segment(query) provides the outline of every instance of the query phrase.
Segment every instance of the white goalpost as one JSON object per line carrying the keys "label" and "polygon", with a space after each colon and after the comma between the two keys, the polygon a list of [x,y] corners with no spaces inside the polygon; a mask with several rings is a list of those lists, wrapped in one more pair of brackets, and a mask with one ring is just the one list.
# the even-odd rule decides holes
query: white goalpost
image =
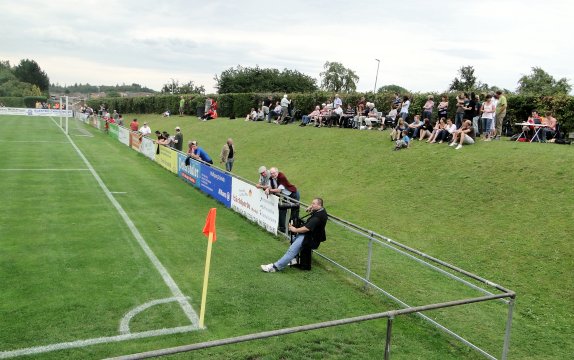
{"label": "white goalpost", "polygon": [[[59,119],[60,119],[59,123],[60,127],[64,130],[66,134],[69,134],[68,127],[69,121],[68,108],[69,104],[69,100],[68,96],[61,96],[59,100],[59,105],[60,115]],[[62,108],[63,109],[64,109],[63,104],[65,107],[65,124],[63,124]]]}

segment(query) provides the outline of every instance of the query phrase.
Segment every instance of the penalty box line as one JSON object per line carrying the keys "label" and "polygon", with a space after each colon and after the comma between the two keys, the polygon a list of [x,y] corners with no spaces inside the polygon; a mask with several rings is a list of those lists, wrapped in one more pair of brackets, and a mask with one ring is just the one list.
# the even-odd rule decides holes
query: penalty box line
{"label": "penalty box line", "polygon": [[193,326],[199,328],[198,324],[199,320],[197,314],[189,302],[188,299],[182,292],[167,270],[150,248],[133,222],[123,208],[118,202],[103,181],[91,164],[78,147],[69,135],[64,132],[52,117],[50,117],[56,126],[60,128],[77,153],[83,161],[91,173],[94,177],[106,196],[116,209],[132,233],[138,243],[150,260],[161,276],[163,280],[170,290],[172,294],[177,300],[185,314],[191,322]]}

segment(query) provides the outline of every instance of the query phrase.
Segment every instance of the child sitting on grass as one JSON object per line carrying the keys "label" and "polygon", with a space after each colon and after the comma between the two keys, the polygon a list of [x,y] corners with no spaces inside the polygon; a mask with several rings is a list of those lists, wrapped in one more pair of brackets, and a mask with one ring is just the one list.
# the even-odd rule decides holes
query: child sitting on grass
{"label": "child sitting on grass", "polygon": [[403,148],[409,148],[411,140],[407,133],[409,132],[407,130],[403,130],[402,134],[402,138],[396,141],[396,144],[394,149],[395,151],[399,150]]}

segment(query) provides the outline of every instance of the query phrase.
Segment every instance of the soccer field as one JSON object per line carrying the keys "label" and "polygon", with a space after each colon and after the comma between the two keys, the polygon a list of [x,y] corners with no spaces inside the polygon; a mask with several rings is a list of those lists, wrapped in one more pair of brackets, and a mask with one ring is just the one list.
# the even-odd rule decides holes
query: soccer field
{"label": "soccer field", "polygon": [[[0,358],[38,352],[37,357],[49,359],[101,358],[270,330],[396,309],[397,305],[357,286],[357,282],[318,258],[312,273],[289,271],[275,275],[259,272],[258,265],[278,258],[287,245],[197,191],[155,163],[83,123],[71,120],[69,138],[57,127],[58,119],[4,116],[0,118],[0,130],[11,135],[0,140],[0,185],[5,196],[0,206],[0,274],[3,290],[0,296]],[[348,215],[362,222],[423,239],[425,231],[433,242],[417,244],[435,253],[466,254],[454,261],[482,275],[485,258],[478,252],[471,253],[457,243],[450,245],[444,228],[428,222],[434,216],[418,209],[418,217],[431,227],[409,227],[408,219],[400,217],[400,202],[379,202],[375,197],[336,188],[347,181],[317,182],[321,170],[334,180],[343,167],[353,182],[360,182],[357,173],[334,157],[328,167],[307,168],[309,176],[303,179],[292,176],[305,191],[303,200],[309,200],[309,192],[326,193],[331,213]],[[283,128],[224,121],[183,126],[185,133],[201,139],[212,156],[218,150],[212,145],[231,132],[242,139],[237,174],[251,178],[255,169],[298,137],[314,151],[293,151],[290,169],[325,157],[313,146],[324,146],[327,153],[333,153],[329,143],[360,142],[366,145],[379,134],[324,130],[321,144],[314,140],[316,129]],[[197,352],[192,356],[216,358],[342,358],[380,358],[384,348],[385,321],[359,324]],[[412,264],[377,250],[373,256],[381,260],[372,270],[394,294],[409,299],[411,306],[477,295],[441,281],[435,274],[425,273]],[[482,357],[416,318],[400,318],[393,330],[393,359],[477,359]],[[436,312],[432,316],[466,335],[476,335],[480,345],[496,354],[501,348],[499,307],[488,305],[480,309]],[[201,231],[210,207],[218,207],[218,240],[214,245],[205,330],[198,331],[194,315],[199,309],[206,240]],[[329,225],[329,240],[320,250],[345,262],[346,267],[362,273],[366,254],[365,244]],[[528,312],[522,303],[510,353],[526,354],[530,350],[513,347],[525,344],[524,327]],[[396,194],[401,184],[390,184],[393,174],[388,174],[379,193]],[[287,142],[272,149],[274,131],[284,131]],[[394,172],[392,160],[365,158],[366,165],[381,160],[382,168]],[[429,180],[414,171],[404,177],[407,184]],[[499,269],[494,270],[495,280],[510,278],[513,286],[519,281]],[[421,148],[395,155],[404,162]],[[444,211],[433,199],[422,197],[429,207]],[[169,119],[161,126],[174,127],[180,119]],[[455,181],[467,178],[446,169]],[[272,150],[267,155],[257,156],[260,147]],[[480,244],[475,237],[468,238],[468,245]],[[365,207],[358,207],[354,200],[365,201]],[[353,209],[372,210],[363,213]]]}
{"label": "soccer field", "polygon": [[[76,126],[68,138],[57,125],[57,120],[44,117],[14,117],[1,119],[0,126],[2,132],[12,134],[0,142],[0,149],[3,155],[0,165],[0,185],[5,195],[1,206],[2,266],[3,291],[0,296],[2,320],[0,331],[1,350],[20,348],[24,343],[31,353],[43,351],[46,343],[53,348],[62,348],[109,342],[170,333],[197,330],[197,314],[167,270],[151,249],[116,197],[124,195],[126,191],[116,192],[109,188],[72,139],[92,138],[91,133]],[[146,311],[144,316],[135,317],[155,305],[162,305],[160,311]]]}

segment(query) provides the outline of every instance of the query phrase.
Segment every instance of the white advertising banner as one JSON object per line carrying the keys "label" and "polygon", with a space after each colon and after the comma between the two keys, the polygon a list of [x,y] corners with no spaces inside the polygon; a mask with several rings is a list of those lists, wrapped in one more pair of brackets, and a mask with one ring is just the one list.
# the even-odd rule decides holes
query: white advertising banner
{"label": "white advertising banner", "polygon": [[140,152],[152,160],[156,159],[155,158],[156,149],[157,145],[154,142],[154,141],[146,137],[143,137],[142,140],[140,147]]}
{"label": "white advertising banner", "polygon": [[248,183],[233,177],[232,180],[232,185],[231,208],[258,224],[265,229],[273,234],[277,234],[278,221],[279,217],[278,202],[278,197],[274,195],[266,195],[265,192]]}
{"label": "white advertising banner", "polygon": [[118,138],[119,141],[127,146],[130,146],[130,132],[128,129],[121,127],[119,127]]}
{"label": "white advertising banner", "polygon": [[71,110],[42,109],[28,108],[18,108],[4,107],[0,107],[0,115],[16,115],[39,116],[64,116],[68,115],[68,117],[73,117],[73,111]]}

